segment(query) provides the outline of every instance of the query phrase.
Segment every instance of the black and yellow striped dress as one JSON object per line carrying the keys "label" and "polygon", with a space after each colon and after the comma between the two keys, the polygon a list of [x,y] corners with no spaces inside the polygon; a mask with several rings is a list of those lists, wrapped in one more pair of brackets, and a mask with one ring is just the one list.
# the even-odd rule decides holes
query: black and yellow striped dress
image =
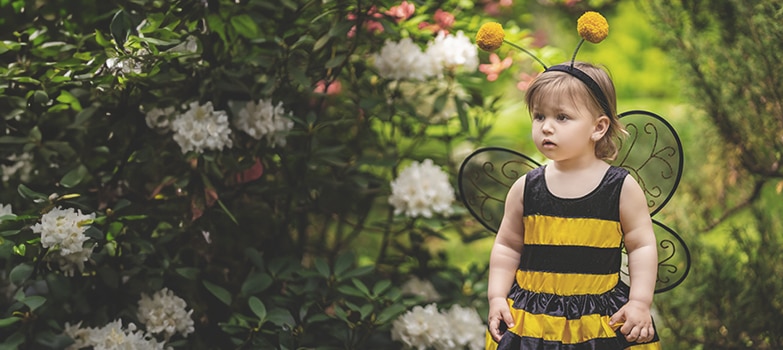
{"label": "black and yellow striped dress", "polygon": [[628,301],[629,287],[620,280],[622,234],[619,216],[620,192],[628,172],[622,168],[610,167],[599,186],[595,190],[581,198],[567,199],[557,197],[548,190],[544,176],[545,166],[527,173],[524,194],[524,245],[516,278],[508,297],[515,325],[506,332],[498,344],[487,335],[487,349],[515,350],[594,349],[660,349],[657,332],[653,341],[645,344],[628,343],[619,331],[609,326],[610,317]]}

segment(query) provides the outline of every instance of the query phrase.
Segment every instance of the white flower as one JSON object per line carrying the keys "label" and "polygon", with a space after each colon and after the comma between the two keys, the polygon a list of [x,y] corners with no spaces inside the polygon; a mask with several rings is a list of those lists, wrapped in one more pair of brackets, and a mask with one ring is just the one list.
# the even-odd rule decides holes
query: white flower
{"label": "white flower", "polygon": [[69,350],[75,350],[90,347],[95,350],[163,350],[166,343],[159,342],[150,335],[140,330],[133,323],[129,323],[127,328],[123,328],[122,321],[118,319],[108,324],[101,328],[80,328],[81,323],[74,326],[66,323],[64,333],[76,341],[66,349]]}
{"label": "white flower", "polygon": [[171,120],[175,113],[176,112],[174,107],[167,107],[162,109],[160,108],[154,108],[149,111],[145,113],[145,117],[146,123],[149,128],[163,132],[168,132],[171,128]]}
{"label": "white flower", "polygon": [[444,69],[453,70],[461,66],[463,71],[472,72],[476,70],[479,64],[478,51],[475,44],[471,42],[470,38],[466,37],[462,31],[459,31],[456,36],[451,34],[447,34],[442,30],[433,41],[429,43],[426,54],[438,67],[440,73]]}
{"label": "white flower", "polygon": [[[11,216],[15,217],[15,215],[12,210],[12,206],[9,204],[4,204],[6,205],[0,204],[0,217],[5,216]],[[0,223],[2,223],[2,221],[4,220],[0,219]]]}
{"label": "white flower", "polygon": [[189,35],[185,40],[173,47],[165,51],[167,52],[182,53],[197,53],[198,49],[198,40],[194,35]]}
{"label": "white flower", "polygon": [[194,322],[191,317],[193,310],[186,310],[187,304],[183,299],[177,296],[170,290],[164,288],[156,293],[150,298],[147,294],[142,294],[138,304],[137,316],[140,322],[144,323],[148,332],[159,334],[163,333],[166,340],[178,332],[184,337],[194,331]]}
{"label": "white flower", "polygon": [[413,295],[418,296],[422,298],[427,302],[439,301],[441,297],[437,291],[432,283],[428,280],[423,280],[418,278],[414,276],[405,282],[401,288],[402,294],[407,295]]}
{"label": "white flower", "polygon": [[484,349],[485,333],[486,327],[477,311],[474,309],[455,304],[450,307],[445,314],[450,323],[449,333],[456,346],[461,349],[466,347],[469,349]]}
{"label": "white flower", "polygon": [[14,163],[11,165],[0,164],[0,170],[2,173],[2,179],[4,183],[10,180],[13,175],[18,175],[20,182],[28,182],[31,174],[35,172],[32,161],[34,157],[29,153],[23,153],[19,155],[13,154],[7,157],[6,160]]}
{"label": "white flower", "polygon": [[83,249],[83,244],[88,238],[84,233],[88,226],[89,222],[95,218],[94,214],[85,215],[71,208],[65,209],[57,207],[42,215],[40,223],[37,223],[31,227],[32,231],[41,235],[41,243],[44,248],[50,248],[59,249],[62,255],[81,252]]}
{"label": "white flower", "polygon": [[392,323],[391,338],[402,342],[409,347],[423,350],[445,342],[446,338],[451,332],[448,320],[445,315],[439,312],[436,304],[430,304],[424,307],[420,306],[416,306],[399,317]]}
{"label": "white flower", "polygon": [[428,55],[425,55],[421,48],[417,45],[409,38],[404,38],[397,42],[387,40],[379,53],[373,55],[374,59],[374,63],[381,77],[388,79],[397,80],[409,79],[416,80],[424,80],[433,76],[437,73],[433,62]]}
{"label": "white flower", "polygon": [[415,348],[420,350],[432,348],[439,350],[466,349],[483,349],[485,340],[485,325],[475,309],[462,307],[458,305],[454,305],[445,312],[439,311],[436,304],[430,304],[425,307],[416,306],[399,317],[392,324],[391,339],[403,342],[409,348]]}
{"label": "white flower", "polygon": [[191,150],[201,154],[205,150],[221,150],[225,147],[232,148],[232,141],[229,137],[231,132],[228,120],[228,114],[224,111],[215,111],[211,102],[201,105],[197,102],[192,102],[187,106],[188,110],[184,113],[177,116],[171,123],[171,127],[175,134],[173,138],[180,146],[182,153],[186,153]]}
{"label": "white flower", "polygon": [[455,198],[455,193],[448,180],[447,174],[441,169],[433,164],[432,159],[426,159],[422,163],[414,162],[400,173],[398,177],[390,183],[392,193],[389,197],[389,203],[395,207],[395,215],[402,213],[409,217],[432,217],[433,213],[438,213],[448,215],[452,213],[451,205]]}
{"label": "white flower", "polygon": [[111,71],[122,75],[135,74],[142,74],[144,66],[140,58],[142,56],[149,53],[145,50],[140,50],[138,55],[133,55],[118,57],[113,57],[107,58],[106,63],[107,68]]}
{"label": "white flower", "polygon": [[275,145],[282,147],[286,145],[286,137],[288,133],[294,126],[294,122],[286,116],[286,112],[281,101],[275,106],[271,100],[260,99],[258,102],[250,101],[243,104],[239,102],[232,102],[232,109],[240,109],[237,113],[237,117],[234,122],[235,126],[257,140],[266,137],[269,146]]}
{"label": "white flower", "polygon": [[33,232],[41,235],[41,246],[50,249],[51,254],[47,254],[48,260],[59,264],[61,270],[68,276],[73,276],[74,266],[83,272],[84,262],[88,260],[95,246],[83,247],[88,238],[84,233],[87,229],[90,221],[96,218],[94,214],[85,215],[71,208],[65,209],[57,207],[41,216],[41,221],[30,227]]}

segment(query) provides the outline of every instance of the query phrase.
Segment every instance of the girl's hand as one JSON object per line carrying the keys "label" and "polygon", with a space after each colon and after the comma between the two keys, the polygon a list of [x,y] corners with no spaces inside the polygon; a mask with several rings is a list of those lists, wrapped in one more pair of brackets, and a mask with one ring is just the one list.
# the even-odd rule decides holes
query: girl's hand
{"label": "girl's hand", "polygon": [[648,342],[652,340],[655,332],[653,326],[649,306],[642,302],[632,300],[627,303],[610,318],[609,326],[621,325],[620,331],[625,337],[627,341],[641,343]]}
{"label": "girl's hand", "polygon": [[491,335],[496,342],[499,342],[503,334],[507,328],[514,327],[514,322],[510,312],[510,311],[506,297],[496,297],[489,301],[488,327]]}

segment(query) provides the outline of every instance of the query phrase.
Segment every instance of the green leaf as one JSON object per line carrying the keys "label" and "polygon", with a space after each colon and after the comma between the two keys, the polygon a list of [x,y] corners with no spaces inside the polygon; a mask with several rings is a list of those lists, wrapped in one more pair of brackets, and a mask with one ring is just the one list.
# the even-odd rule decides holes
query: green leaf
{"label": "green leaf", "polygon": [[401,304],[393,304],[387,308],[382,311],[377,317],[375,321],[376,324],[385,324],[394,318],[395,318],[407,309],[405,305]]}
{"label": "green leaf", "polygon": [[182,267],[180,268],[176,268],[175,271],[178,274],[190,280],[196,280],[200,272],[200,269],[196,268],[188,267]]}
{"label": "green leaf", "polygon": [[32,274],[35,268],[29,264],[23,263],[14,267],[11,271],[9,276],[11,282],[17,285],[22,285],[24,281],[28,279]]}
{"label": "green leaf", "polygon": [[109,26],[110,31],[113,38],[117,47],[123,48],[128,38],[132,32],[134,27],[133,22],[131,16],[127,12],[123,10],[118,10],[115,14]]}
{"label": "green leaf", "polygon": [[66,188],[72,188],[76,186],[81,183],[88,174],[88,169],[82,164],[81,164],[64,175],[60,181],[60,185]]}
{"label": "green leaf", "polygon": [[18,317],[13,316],[11,317],[0,319],[0,328],[2,328],[7,327],[16,323],[20,321],[21,319]]}
{"label": "green leaf", "polygon": [[56,99],[60,103],[66,104],[73,110],[78,112],[82,110],[81,104],[77,98],[72,94],[66,90],[62,90]]}
{"label": "green leaf", "polygon": [[41,193],[36,192],[32,190],[25,185],[21,183],[18,187],[18,192],[23,198],[36,201],[37,200],[47,200],[49,197]]}
{"label": "green leaf", "polygon": [[352,281],[354,285],[358,289],[363,293],[366,295],[370,295],[370,292],[366,285],[361,281],[357,279],[353,278]]}
{"label": "green leaf", "polygon": [[254,297],[250,297],[248,301],[248,304],[251,310],[262,322],[265,320],[267,313],[265,305],[258,298]]}
{"label": "green leaf", "polygon": [[340,285],[337,289],[340,293],[347,295],[361,297],[365,297],[366,295],[359,290],[351,286],[344,285]]}
{"label": "green leaf", "polygon": [[24,144],[30,141],[31,140],[27,137],[15,136],[0,136],[0,144]]}
{"label": "green leaf", "polygon": [[108,40],[106,38],[100,30],[96,29],[95,32],[95,39],[98,44],[103,47],[110,47],[112,43]]}
{"label": "green leaf", "polygon": [[372,304],[366,304],[362,306],[359,311],[360,313],[361,319],[364,319],[368,317],[372,312],[374,308]]}
{"label": "green leaf", "polygon": [[352,264],[354,260],[354,255],[351,253],[345,253],[339,255],[335,263],[334,270],[334,274],[338,277],[344,273]]}
{"label": "green leaf", "polygon": [[320,258],[315,258],[314,263],[316,269],[322,277],[327,278],[331,275],[330,269],[327,263],[324,259]]}
{"label": "green leaf", "polygon": [[256,294],[262,292],[268,288],[273,283],[273,279],[268,274],[264,273],[255,273],[247,278],[241,287],[241,291],[242,295],[248,296]]}
{"label": "green leaf", "polygon": [[351,270],[347,272],[343,275],[338,278],[338,280],[342,280],[361,276],[366,275],[370,273],[375,270],[374,266],[365,266],[355,269]]}
{"label": "green leaf", "polygon": [[240,35],[246,38],[253,39],[259,37],[260,33],[259,29],[257,25],[251,16],[247,14],[237,16],[233,16],[230,21],[232,26],[236,31]]}
{"label": "green leaf", "polygon": [[340,54],[341,55],[337,55],[326,62],[325,65],[326,68],[329,69],[335,68],[342,64],[346,59],[346,55]]}
{"label": "green leaf", "polygon": [[373,293],[375,296],[379,296],[385,292],[391,285],[391,281],[389,280],[381,280],[374,285],[373,289]]}
{"label": "green leaf", "polygon": [[220,286],[210,282],[204,279],[203,285],[218,299],[225,304],[230,306],[232,301],[230,293],[224,288]]}
{"label": "green leaf", "polygon": [[245,255],[258,269],[263,270],[265,269],[265,265],[262,254],[257,249],[250,247],[245,249]]}
{"label": "green leaf", "polygon": [[22,302],[23,303],[29,307],[30,311],[34,311],[35,310],[46,302],[46,298],[41,296],[28,296],[23,299]]}
{"label": "green leaf", "polygon": [[225,24],[222,18],[215,14],[210,14],[207,16],[207,20],[208,28],[214,33],[218,34],[224,43],[228,41],[225,31]]}

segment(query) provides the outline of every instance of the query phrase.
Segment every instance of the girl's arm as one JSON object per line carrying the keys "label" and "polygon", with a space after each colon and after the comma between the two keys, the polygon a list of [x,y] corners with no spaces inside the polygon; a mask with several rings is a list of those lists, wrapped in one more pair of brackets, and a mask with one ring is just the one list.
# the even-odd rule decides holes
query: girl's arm
{"label": "girl's arm", "polygon": [[620,218],[622,229],[624,233],[624,242],[628,255],[630,282],[629,302],[619,310],[611,319],[610,324],[622,322],[621,332],[625,335],[628,341],[645,342],[652,340],[654,334],[654,330],[650,313],[657,275],[658,261],[656,243],[645,195],[635,179],[629,175],[624,182],[620,198]]}
{"label": "girl's arm", "polygon": [[523,234],[524,228],[522,220],[523,214],[523,201],[525,178],[524,175],[514,183],[508,192],[505,202],[504,214],[490,255],[488,289],[489,311],[488,320],[490,334],[498,342],[504,331],[501,327],[501,321],[509,327],[513,328],[514,324],[507,301],[507,297],[516,275],[523,245]]}

